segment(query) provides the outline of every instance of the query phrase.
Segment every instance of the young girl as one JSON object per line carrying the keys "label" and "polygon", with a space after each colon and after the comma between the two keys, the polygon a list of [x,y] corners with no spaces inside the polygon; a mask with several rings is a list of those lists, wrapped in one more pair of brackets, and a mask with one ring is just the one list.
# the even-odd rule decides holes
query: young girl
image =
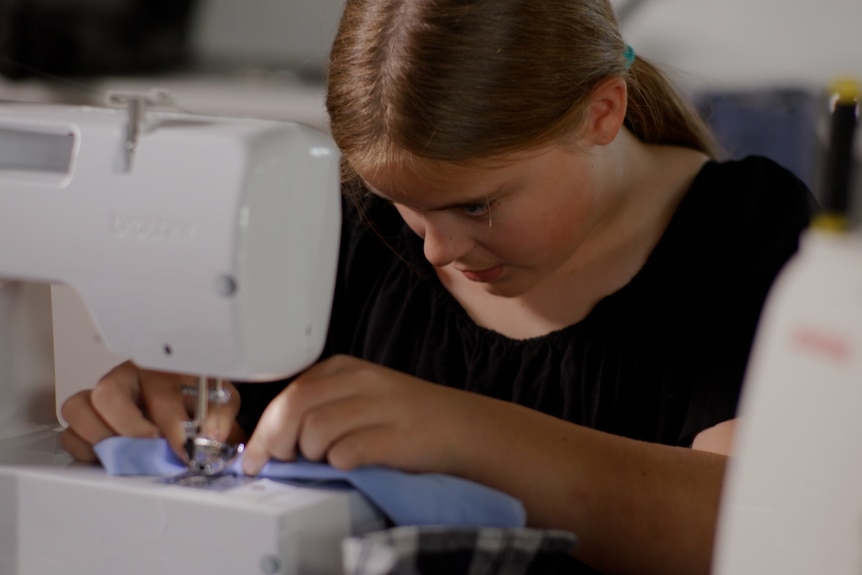
{"label": "young girl", "polygon": [[[342,151],[346,196],[340,268],[327,349],[321,361],[290,384],[243,386],[229,413],[233,440],[249,435],[243,469],[254,475],[268,458],[291,459],[299,454],[343,468],[377,463],[408,471],[454,474],[507,492],[524,502],[530,526],[570,530],[578,535],[577,560],[603,573],[708,573],[726,455],[730,454],[736,405],[760,308],[776,274],[794,250],[814,206],[808,191],[793,175],[763,157],[719,163],[706,128],[659,72],[624,43],[606,0],[348,0],[331,56],[328,99],[332,135]],[[65,405],[64,446],[79,459],[93,459],[91,445],[110,435],[152,436],[161,432],[181,454],[184,409],[177,376],[144,372],[126,363]],[[211,433],[227,438],[227,424],[215,420]]]}

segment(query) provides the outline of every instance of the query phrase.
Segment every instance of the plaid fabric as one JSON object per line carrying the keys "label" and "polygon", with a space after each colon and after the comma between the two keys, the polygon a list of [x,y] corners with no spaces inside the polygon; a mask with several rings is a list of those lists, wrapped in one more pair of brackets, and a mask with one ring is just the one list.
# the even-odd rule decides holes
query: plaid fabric
{"label": "plaid fabric", "polygon": [[553,571],[554,567],[570,558],[567,554],[576,544],[576,537],[569,532],[526,529],[419,527],[399,527],[346,539],[343,544],[344,570],[347,575],[415,575],[424,574],[505,575],[544,574]]}

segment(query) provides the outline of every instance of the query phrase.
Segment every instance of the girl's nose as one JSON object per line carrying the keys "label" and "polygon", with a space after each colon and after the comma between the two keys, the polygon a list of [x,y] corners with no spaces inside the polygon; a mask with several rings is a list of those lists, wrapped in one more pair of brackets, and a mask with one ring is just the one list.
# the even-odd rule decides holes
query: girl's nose
{"label": "girl's nose", "polygon": [[469,251],[472,241],[464,234],[459,232],[456,225],[447,225],[441,221],[429,221],[432,219],[427,217],[425,222],[424,255],[429,262],[436,267],[443,267],[459,259]]}

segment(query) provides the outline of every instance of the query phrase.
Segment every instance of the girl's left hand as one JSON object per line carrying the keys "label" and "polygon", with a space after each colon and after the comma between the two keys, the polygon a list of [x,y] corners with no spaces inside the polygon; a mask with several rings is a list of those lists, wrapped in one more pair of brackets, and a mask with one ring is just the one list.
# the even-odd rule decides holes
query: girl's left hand
{"label": "girl's left hand", "polygon": [[315,365],[296,379],[268,405],[244,451],[243,470],[250,475],[256,475],[269,459],[292,460],[300,455],[310,460],[326,460],[336,468],[345,469],[377,464],[414,472],[454,473],[459,467],[459,456],[477,428],[476,420],[486,397],[427,382],[394,370],[348,356],[335,356]]}

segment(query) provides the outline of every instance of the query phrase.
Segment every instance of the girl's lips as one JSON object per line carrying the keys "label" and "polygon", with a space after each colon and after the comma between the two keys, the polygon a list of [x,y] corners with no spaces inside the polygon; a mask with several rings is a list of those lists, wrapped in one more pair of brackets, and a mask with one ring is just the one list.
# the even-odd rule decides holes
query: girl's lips
{"label": "girl's lips", "polygon": [[504,271],[503,265],[499,265],[485,270],[472,271],[468,270],[461,270],[461,273],[470,281],[481,283],[489,283],[498,280],[502,275]]}

